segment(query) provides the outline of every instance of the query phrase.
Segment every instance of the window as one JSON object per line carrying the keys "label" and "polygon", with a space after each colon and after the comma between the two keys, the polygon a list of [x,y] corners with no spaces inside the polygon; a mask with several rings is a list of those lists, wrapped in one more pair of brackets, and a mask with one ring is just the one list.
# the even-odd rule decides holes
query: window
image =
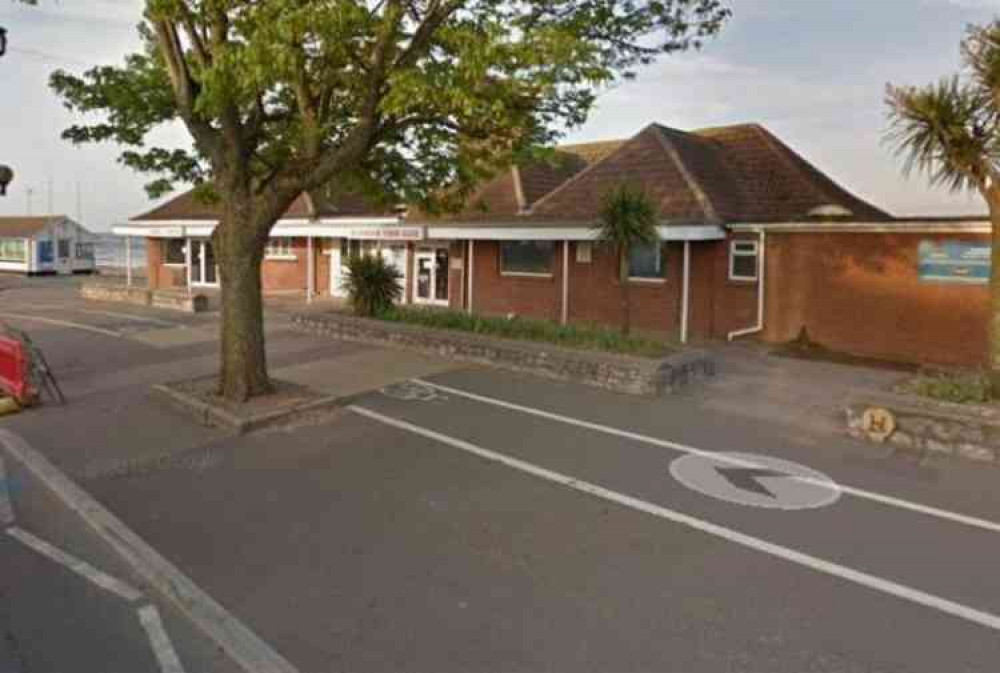
{"label": "window", "polygon": [[629,278],[641,280],[664,280],[662,261],[662,247],[659,242],[649,244],[632,246],[629,250]]}
{"label": "window", "polygon": [[38,241],[38,259],[40,264],[51,264],[54,258],[52,241],[48,240]]}
{"label": "window", "polygon": [[164,251],[165,263],[169,265],[186,265],[186,241],[183,239],[168,239],[164,241]]}
{"label": "window", "polygon": [[76,245],[76,258],[83,260],[94,260],[95,252],[94,244],[89,242],[78,242]]}
{"label": "window", "polygon": [[11,262],[25,262],[27,257],[27,248],[25,239],[0,239],[0,261]]}
{"label": "window", "polygon": [[514,241],[501,243],[500,271],[505,274],[551,275],[553,248],[553,243],[549,241]]}
{"label": "window", "polygon": [[590,264],[592,261],[593,243],[589,242],[578,242],[576,245],[576,262],[580,264]]}
{"label": "window", "polygon": [[757,241],[732,241],[730,247],[729,279],[739,281],[756,281],[758,277],[758,267],[759,245]]}
{"label": "window", "polygon": [[71,241],[67,239],[58,239],[58,255],[60,259],[66,259],[70,257],[71,251]]}
{"label": "window", "polygon": [[266,258],[275,259],[294,259],[295,255],[292,244],[292,238],[284,237],[270,238],[265,253]]}

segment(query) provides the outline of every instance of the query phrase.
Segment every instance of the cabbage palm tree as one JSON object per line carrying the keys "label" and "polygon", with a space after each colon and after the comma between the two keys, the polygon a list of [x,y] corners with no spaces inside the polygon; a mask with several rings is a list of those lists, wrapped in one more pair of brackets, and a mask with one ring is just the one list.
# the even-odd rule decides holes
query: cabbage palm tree
{"label": "cabbage palm tree", "polygon": [[631,329],[631,306],[629,272],[629,263],[630,251],[634,246],[651,244],[659,240],[656,228],[656,207],[642,190],[627,184],[622,184],[608,192],[604,197],[601,211],[600,224],[595,228],[598,240],[610,246],[618,255],[620,280],[622,288],[623,314],[622,333],[628,335]]}
{"label": "cabbage palm tree", "polygon": [[961,74],[924,87],[887,87],[886,102],[889,108],[890,126],[886,137],[903,161],[904,174],[916,172],[927,175],[932,185],[946,188],[954,192],[974,192],[980,194],[986,203],[991,221],[992,239],[989,335],[989,372],[993,397],[1000,397],[1000,162],[1000,20],[985,26],[971,26],[961,45],[964,68]]}

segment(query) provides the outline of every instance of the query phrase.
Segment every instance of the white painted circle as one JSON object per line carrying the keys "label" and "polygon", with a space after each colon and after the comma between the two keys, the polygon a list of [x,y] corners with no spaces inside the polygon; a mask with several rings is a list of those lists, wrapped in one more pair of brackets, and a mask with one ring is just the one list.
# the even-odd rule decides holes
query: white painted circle
{"label": "white painted circle", "polygon": [[733,452],[713,454],[689,454],[674,460],[670,466],[670,473],[679,482],[691,489],[712,497],[741,505],[765,508],[791,510],[818,508],[834,504],[841,495],[841,488],[827,475],[797,463],[768,456]]}

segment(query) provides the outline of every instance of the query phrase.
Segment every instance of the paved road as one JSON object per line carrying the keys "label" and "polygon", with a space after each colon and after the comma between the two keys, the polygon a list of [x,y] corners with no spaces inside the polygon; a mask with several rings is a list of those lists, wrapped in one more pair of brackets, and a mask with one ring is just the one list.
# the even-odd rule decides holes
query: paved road
{"label": "paved road", "polygon": [[[237,438],[189,425],[138,392],[161,366],[187,372],[208,356],[197,345],[160,346],[52,325],[45,338],[61,346],[64,367],[78,358],[80,369],[68,378],[77,397],[65,411],[50,409],[17,417],[14,426],[300,670],[520,671],[995,671],[1000,660],[1000,491],[995,467],[887,455],[834,433],[835,401],[851,384],[881,380],[872,372],[812,363],[752,362],[753,378],[737,378],[729,350],[717,383],[663,400],[638,399],[474,367],[364,396],[330,422]],[[86,470],[94,461],[167,451],[172,458],[121,474]],[[87,354],[120,347],[114,382],[93,375]],[[274,342],[290,363],[322,345],[280,333]],[[810,393],[809,382],[837,383]]]}

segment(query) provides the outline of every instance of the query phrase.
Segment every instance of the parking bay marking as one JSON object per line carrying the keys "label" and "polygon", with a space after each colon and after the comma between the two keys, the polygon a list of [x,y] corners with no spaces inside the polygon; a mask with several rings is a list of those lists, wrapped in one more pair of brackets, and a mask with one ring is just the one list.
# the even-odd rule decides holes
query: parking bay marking
{"label": "parking bay marking", "polygon": [[[748,468],[763,468],[764,466],[741,459],[729,458],[719,452],[709,451],[649,436],[533,408],[473,393],[420,379],[414,380],[453,395],[555,421],[672,450],[726,461],[732,464]],[[942,519],[995,533],[1000,533],[1000,523],[906,500],[838,483],[840,492],[881,504]],[[795,477],[808,482],[809,478]]]}
{"label": "parking bay marking", "polygon": [[28,321],[32,321],[81,330],[118,338],[122,337],[122,333],[79,323],[54,319],[19,313],[0,313],[0,318],[6,317]]}
{"label": "parking bay marking", "polygon": [[984,611],[886,579],[727,528],[696,517],[621,493],[500,453],[352,404],[347,409],[368,419],[448,445],[487,460],[559,485],[723,539],[741,546],[914,603],[927,607],[1000,632],[1000,617]]}

